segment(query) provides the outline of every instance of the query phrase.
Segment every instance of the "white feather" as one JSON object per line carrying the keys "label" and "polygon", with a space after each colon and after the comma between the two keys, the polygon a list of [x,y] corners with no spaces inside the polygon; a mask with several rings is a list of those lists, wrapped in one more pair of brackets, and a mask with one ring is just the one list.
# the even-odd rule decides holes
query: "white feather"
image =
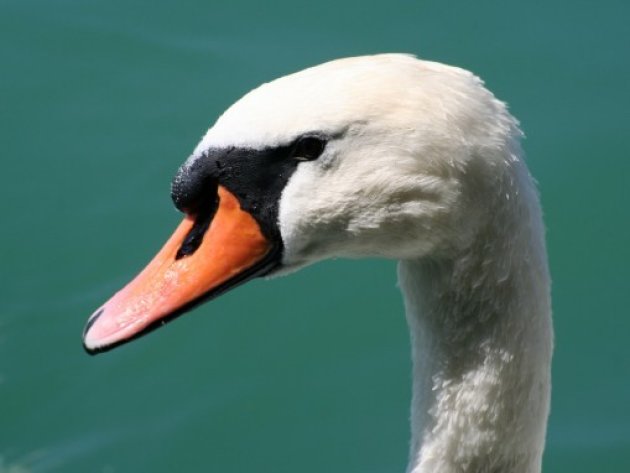
{"label": "white feather", "polygon": [[412,439],[408,472],[471,472],[532,473],[540,471],[549,404],[552,335],[548,273],[541,215],[536,190],[524,163],[519,143],[521,134],[516,121],[475,75],[464,70],[403,55],[390,54],[337,60],[270,82],[250,92],[225,112],[202,140],[189,162],[196,160],[209,147],[242,146],[257,148],[286,144],[306,132],[324,132],[333,137],[319,160],[301,163],[285,188],[280,203],[279,224],[284,244],[283,263],[288,271],[328,257],[378,256],[399,259],[399,280],[405,298],[413,355]]}

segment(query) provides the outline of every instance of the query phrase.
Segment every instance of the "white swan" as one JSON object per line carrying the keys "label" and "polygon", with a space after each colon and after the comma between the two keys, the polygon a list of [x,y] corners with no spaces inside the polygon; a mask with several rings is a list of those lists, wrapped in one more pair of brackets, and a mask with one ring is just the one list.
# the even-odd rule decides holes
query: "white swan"
{"label": "white swan", "polygon": [[327,257],[380,256],[399,260],[399,275],[411,337],[413,365],[412,434],[408,472],[532,473],[540,471],[549,404],[552,334],[548,272],[541,215],[536,191],[522,158],[518,123],[473,74],[461,69],[395,54],[337,60],[262,85],[231,106],[207,133],[173,181],[173,199],[188,215],[168,243],[142,273],[89,318],[83,341],[88,352],[104,351],[148,331],[201,302],[255,276],[285,273]]}

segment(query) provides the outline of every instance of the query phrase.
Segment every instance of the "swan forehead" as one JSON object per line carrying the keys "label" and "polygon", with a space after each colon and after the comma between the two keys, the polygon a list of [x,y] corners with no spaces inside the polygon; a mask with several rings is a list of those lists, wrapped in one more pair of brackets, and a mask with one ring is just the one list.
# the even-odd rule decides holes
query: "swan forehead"
{"label": "swan forehead", "polygon": [[461,70],[424,61],[403,54],[388,54],[343,59],[329,62],[266,83],[251,91],[225,111],[198,145],[195,154],[201,153],[207,148],[229,146],[257,148],[286,144],[304,133],[315,132],[338,134],[357,124],[368,123],[383,117],[390,117],[391,126],[395,126],[391,117],[405,118],[401,110],[408,106],[410,97],[417,86],[423,72],[428,73],[437,67],[454,73]]}

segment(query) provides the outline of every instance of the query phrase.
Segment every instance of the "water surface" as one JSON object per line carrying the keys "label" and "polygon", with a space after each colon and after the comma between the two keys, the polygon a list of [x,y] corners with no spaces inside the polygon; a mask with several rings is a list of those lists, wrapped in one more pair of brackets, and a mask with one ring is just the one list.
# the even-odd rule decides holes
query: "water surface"
{"label": "water surface", "polygon": [[101,357],[89,357],[81,350],[80,334],[87,315],[147,262],[180,219],[169,200],[169,180],[205,130],[226,106],[259,83],[330,58],[376,52],[403,51],[475,70],[523,122],[529,165],[539,182],[546,216],[554,290],[556,341],[552,413],[544,462],[546,472],[630,472],[630,350],[627,300],[630,229],[627,186],[630,164],[627,141],[630,65],[627,55],[629,2],[464,2],[445,1],[333,2],[163,2],[3,0],[0,4],[2,206],[0,312],[0,472],[145,472],[200,471],[403,472],[407,453],[410,361],[407,334],[392,261],[334,261],[317,265],[285,279],[252,282],[143,339]]}

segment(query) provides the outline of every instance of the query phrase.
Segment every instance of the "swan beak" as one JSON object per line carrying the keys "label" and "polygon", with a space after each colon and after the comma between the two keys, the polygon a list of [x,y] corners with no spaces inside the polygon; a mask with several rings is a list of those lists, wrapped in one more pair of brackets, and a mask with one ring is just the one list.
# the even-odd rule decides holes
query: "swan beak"
{"label": "swan beak", "polygon": [[277,248],[263,235],[257,222],[250,214],[242,210],[236,197],[224,187],[219,186],[214,214],[207,216],[205,223],[199,223],[199,217],[187,216],[159,252],[141,273],[93,314],[88,321],[83,336],[83,344],[88,353],[93,354],[107,350],[138,337],[165,323],[202,302],[220,294],[245,281],[268,272],[276,261]]}

